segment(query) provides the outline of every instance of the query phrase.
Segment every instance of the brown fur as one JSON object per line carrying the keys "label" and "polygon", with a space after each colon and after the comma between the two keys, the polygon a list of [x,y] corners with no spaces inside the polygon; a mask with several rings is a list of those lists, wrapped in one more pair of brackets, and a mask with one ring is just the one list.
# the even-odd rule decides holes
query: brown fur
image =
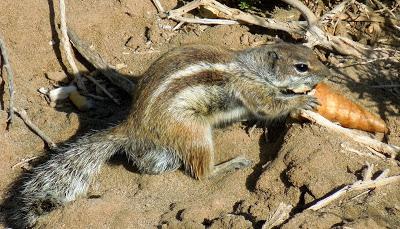
{"label": "brown fur", "polygon": [[[254,116],[264,119],[269,119],[284,116],[291,112],[301,109],[312,109],[318,104],[313,96],[282,93],[294,88],[312,87],[329,73],[308,48],[283,43],[235,52],[212,46],[197,45],[178,48],[166,53],[153,63],[138,84],[134,97],[135,102],[127,119],[117,126],[105,131],[86,135],[73,144],[61,149],[47,161],[34,169],[26,177],[16,196],[15,207],[8,218],[17,227],[32,226],[40,215],[51,207],[57,206],[73,200],[79,195],[85,193],[92,178],[109,158],[117,152],[125,152],[142,173],[157,174],[178,169],[181,165],[195,178],[202,179],[218,173],[249,166],[251,162],[241,157],[219,165],[214,164],[214,149],[211,131],[216,126]],[[309,71],[301,71],[295,66],[300,63],[309,66]]]}

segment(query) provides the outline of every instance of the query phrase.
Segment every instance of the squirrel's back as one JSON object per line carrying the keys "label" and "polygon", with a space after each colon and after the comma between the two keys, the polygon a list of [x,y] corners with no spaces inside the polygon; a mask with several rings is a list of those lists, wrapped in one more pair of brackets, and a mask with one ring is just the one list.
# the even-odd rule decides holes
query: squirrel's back
{"label": "squirrel's back", "polygon": [[212,129],[222,123],[233,122],[249,117],[271,118],[282,116],[299,109],[312,109],[318,104],[313,96],[290,93],[298,88],[313,88],[327,73],[326,67],[307,48],[289,44],[278,44],[235,52],[213,46],[195,45],[178,48],[164,54],[150,66],[139,83],[134,96],[132,109],[126,120],[116,126],[104,131],[88,134],[71,144],[59,149],[48,160],[25,175],[21,185],[15,193],[15,203],[7,218],[11,226],[25,227],[34,225],[38,217],[58,206],[74,200],[77,196],[85,194],[92,178],[111,156],[119,152],[124,152],[142,173],[157,174],[178,169],[182,166],[194,177],[199,179],[249,166],[252,162],[242,157],[215,166],[214,159],[214,147],[212,137]]}

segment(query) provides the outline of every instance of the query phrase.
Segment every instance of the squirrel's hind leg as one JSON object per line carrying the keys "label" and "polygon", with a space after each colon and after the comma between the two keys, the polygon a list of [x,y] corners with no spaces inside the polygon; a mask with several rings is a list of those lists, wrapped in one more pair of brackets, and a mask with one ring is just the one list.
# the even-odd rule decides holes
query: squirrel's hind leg
{"label": "squirrel's hind leg", "polygon": [[186,148],[182,159],[187,171],[189,171],[195,178],[200,179],[208,178],[220,175],[231,172],[235,170],[245,168],[251,165],[252,163],[251,161],[242,156],[233,159],[223,163],[216,165],[214,160],[214,156],[215,152],[211,132],[211,128],[204,128],[202,133],[200,128],[196,128],[197,132],[199,136],[197,136],[195,143],[191,142],[187,142],[186,146],[192,146],[187,148]]}
{"label": "squirrel's hind leg", "polygon": [[166,172],[170,172],[180,168],[182,164],[182,162],[178,155],[174,150],[167,148],[157,146],[153,146],[149,147],[150,143],[147,146],[141,149],[131,150],[127,150],[126,152],[129,157],[137,167],[141,173],[150,174],[158,174]]}

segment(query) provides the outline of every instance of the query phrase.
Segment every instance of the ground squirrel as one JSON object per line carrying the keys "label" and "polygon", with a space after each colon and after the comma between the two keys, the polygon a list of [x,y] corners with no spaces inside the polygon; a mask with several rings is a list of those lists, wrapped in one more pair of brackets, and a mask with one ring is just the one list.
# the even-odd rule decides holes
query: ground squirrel
{"label": "ground squirrel", "polygon": [[126,154],[141,173],[157,174],[178,169],[182,166],[189,174],[198,179],[248,166],[251,162],[242,157],[218,165],[214,164],[214,149],[212,137],[212,127],[250,117],[269,119],[283,116],[300,109],[313,109],[317,104],[316,98],[309,95],[292,93],[301,88],[312,88],[329,73],[328,69],[321,63],[309,48],[299,45],[280,43],[240,51],[233,51],[206,45],[194,45],[177,48],[164,54],[150,66],[138,84],[133,100],[132,110],[126,119],[118,125],[103,131],[89,134],[64,148],[58,149],[58,153],[51,155],[50,159],[32,170],[25,178],[15,197],[15,207],[8,217],[15,227],[28,227],[35,224],[37,217],[55,207],[66,203],[85,193],[93,176],[110,157],[118,152]]}

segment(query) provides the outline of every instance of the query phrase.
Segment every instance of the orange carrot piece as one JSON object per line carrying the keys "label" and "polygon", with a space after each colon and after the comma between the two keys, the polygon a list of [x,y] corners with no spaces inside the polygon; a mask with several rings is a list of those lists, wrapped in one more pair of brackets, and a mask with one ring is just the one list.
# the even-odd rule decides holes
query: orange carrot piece
{"label": "orange carrot piece", "polygon": [[318,99],[321,105],[317,107],[317,112],[329,120],[338,122],[344,127],[363,130],[370,132],[378,132],[387,133],[388,129],[384,121],[376,114],[372,113],[368,111],[363,107],[354,103],[354,102],[340,94],[340,92],[334,90],[324,83],[319,83],[316,87],[314,96]]}

